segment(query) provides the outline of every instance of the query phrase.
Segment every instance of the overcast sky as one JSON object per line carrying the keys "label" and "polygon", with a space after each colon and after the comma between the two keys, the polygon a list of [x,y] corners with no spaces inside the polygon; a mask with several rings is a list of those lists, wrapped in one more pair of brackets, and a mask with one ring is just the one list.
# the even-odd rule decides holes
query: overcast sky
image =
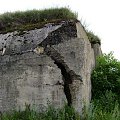
{"label": "overcast sky", "polygon": [[40,9],[54,7],[68,7],[72,9],[73,11],[78,13],[78,17],[79,21],[82,17],[83,21],[86,21],[89,30],[91,30],[97,35],[101,38],[102,42],[102,49],[103,53],[108,53],[111,51],[113,51],[116,58],[120,60],[120,29],[120,0],[1,0],[0,3],[0,13],[16,11],[21,10]]}

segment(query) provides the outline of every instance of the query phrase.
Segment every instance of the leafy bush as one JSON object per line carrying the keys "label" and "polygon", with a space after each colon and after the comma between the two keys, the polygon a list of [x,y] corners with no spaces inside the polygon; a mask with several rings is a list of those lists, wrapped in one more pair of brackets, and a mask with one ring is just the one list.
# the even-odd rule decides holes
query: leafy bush
{"label": "leafy bush", "polygon": [[114,108],[116,104],[119,105],[118,101],[117,100],[117,96],[113,93],[110,91],[106,91],[105,95],[103,94],[98,98],[100,99],[94,99],[94,103],[97,107],[98,105],[100,109],[105,111],[108,112],[112,112],[110,111],[114,110]]}
{"label": "leafy bush", "polygon": [[18,29],[23,25],[28,25],[44,22],[49,22],[53,20],[61,20],[59,19],[64,20],[75,19],[77,18],[77,14],[72,12],[70,9],[66,8],[50,8],[52,9],[36,10],[30,10],[22,12],[23,11],[19,11],[12,13],[8,12],[1,15],[0,16],[0,31],[2,31],[9,30],[15,28],[13,29]]}
{"label": "leafy bush", "polygon": [[112,53],[107,54],[109,55],[104,54],[104,55],[98,58],[96,67],[93,72],[92,75],[91,79],[92,81],[92,95],[93,99],[96,98],[94,99],[99,99],[101,95],[105,95],[106,91],[110,91],[116,95],[117,95],[117,98],[119,98],[120,84],[120,62],[114,58]]}

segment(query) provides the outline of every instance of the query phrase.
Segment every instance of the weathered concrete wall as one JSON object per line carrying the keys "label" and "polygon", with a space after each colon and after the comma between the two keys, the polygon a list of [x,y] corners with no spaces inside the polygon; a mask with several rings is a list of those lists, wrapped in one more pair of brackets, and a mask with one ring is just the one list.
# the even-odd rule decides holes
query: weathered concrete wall
{"label": "weathered concrete wall", "polygon": [[[56,106],[62,106],[65,99],[65,97],[62,85],[57,84],[58,81],[62,82],[61,72],[51,59],[48,56],[44,55],[39,56],[31,52],[30,53],[26,53],[22,55],[18,55],[10,57],[8,56],[3,56],[1,60],[0,73],[0,110],[4,111],[8,110],[13,109],[20,106],[22,108],[24,108],[25,104],[29,104],[34,105],[40,109],[41,107],[39,106],[46,107],[49,101]],[[5,59],[10,59],[10,61],[5,61]],[[16,57],[17,59],[14,58]]]}
{"label": "weathered concrete wall", "polygon": [[36,109],[40,110],[42,106],[43,107],[47,106],[48,102],[52,104],[57,107],[63,106],[64,102],[67,101],[69,105],[73,105],[77,111],[81,111],[84,103],[89,104],[91,97],[91,83],[90,79],[92,70],[95,65],[95,56],[94,49],[92,48],[84,30],[79,22],[75,23],[74,21],[63,21],[57,25],[53,24],[46,24],[43,28],[29,31],[25,31],[21,36],[19,32],[15,32],[4,34],[0,34],[0,48],[1,52],[0,59],[0,111],[7,111],[21,107],[22,110],[25,106],[25,104],[31,104],[31,106],[36,106]]}
{"label": "weathered concrete wall", "polygon": [[102,51],[99,43],[95,43],[97,44],[92,44],[92,47],[94,51],[95,63],[96,65],[97,57],[99,57],[102,53]]}

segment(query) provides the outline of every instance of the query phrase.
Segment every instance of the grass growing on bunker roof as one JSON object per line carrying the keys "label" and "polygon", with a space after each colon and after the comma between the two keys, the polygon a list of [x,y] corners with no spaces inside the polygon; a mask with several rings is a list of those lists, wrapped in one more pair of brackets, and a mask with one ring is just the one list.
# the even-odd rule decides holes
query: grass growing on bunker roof
{"label": "grass growing on bunker roof", "polygon": [[96,35],[95,34],[95,33],[88,29],[88,24],[86,22],[86,20],[85,22],[82,18],[80,21],[81,21],[82,26],[86,33],[86,35],[87,35],[89,40],[91,44],[96,44],[97,42],[100,46],[101,44],[101,39]]}
{"label": "grass growing on bunker roof", "polygon": [[38,26],[40,27],[41,26],[46,23],[57,20],[64,20],[77,19],[77,14],[71,11],[70,9],[66,8],[49,8],[51,9],[38,10],[34,10],[20,11],[12,12],[14,13],[8,12],[0,15],[0,32],[6,31],[6,32],[22,29],[26,29],[28,30],[29,28],[32,29]]}
{"label": "grass growing on bunker roof", "polygon": [[101,39],[91,31],[86,31],[88,38],[91,43],[92,44],[96,44],[97,43],[101,45]]}

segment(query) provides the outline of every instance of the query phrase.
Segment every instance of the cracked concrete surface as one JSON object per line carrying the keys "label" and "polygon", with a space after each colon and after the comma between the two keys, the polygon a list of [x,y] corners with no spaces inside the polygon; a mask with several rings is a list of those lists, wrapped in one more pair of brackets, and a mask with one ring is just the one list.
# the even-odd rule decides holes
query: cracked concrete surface
{"label": "cracked concrete surface", "polygon": [[29,104],[37,110],[45,109],[49,102],[56,107],[62,107],[65,101],[69,105],[73,105],[77,111],[81,112],[84,103],[88,104],[90,102],[91,94],[91,83],[90,78],[92,69],[95,65],[95,60],[96,54],[101,53],[96,49],[100,50],[100,46],[96,46],[95,49],[91,47],[91,45],[88,39],[84,30],[79,22],[71,21],[65,21],[55,25],[53,23],[46,25],[42,28],[29,31],[24,31],[24,34],[20,35],[19,32],[15,32],[4,34],[0,34],[0,111],[8,111],[19,108],[24,109],[25,104]]}
{"label": "cracked concrete surface", "polygon": [[53,61],[54,59],[54,62],[58,67],[61,71],[62,78],[64,82],[64,92],[66,96],[67,100],[69,106],[72,105],[72,95],[70,89],[69,84],[72,84],[74,80],[78,80],[82,82],[82,80],[81,76],[76,74],[73,70],[70,70],[70,69],[66,63],[64,61],[64,57],[61,56],[60,53],[57,52],[54,48],[50,47],[46,47],[45,49],[45,53],[49,56],[50,56]]}

